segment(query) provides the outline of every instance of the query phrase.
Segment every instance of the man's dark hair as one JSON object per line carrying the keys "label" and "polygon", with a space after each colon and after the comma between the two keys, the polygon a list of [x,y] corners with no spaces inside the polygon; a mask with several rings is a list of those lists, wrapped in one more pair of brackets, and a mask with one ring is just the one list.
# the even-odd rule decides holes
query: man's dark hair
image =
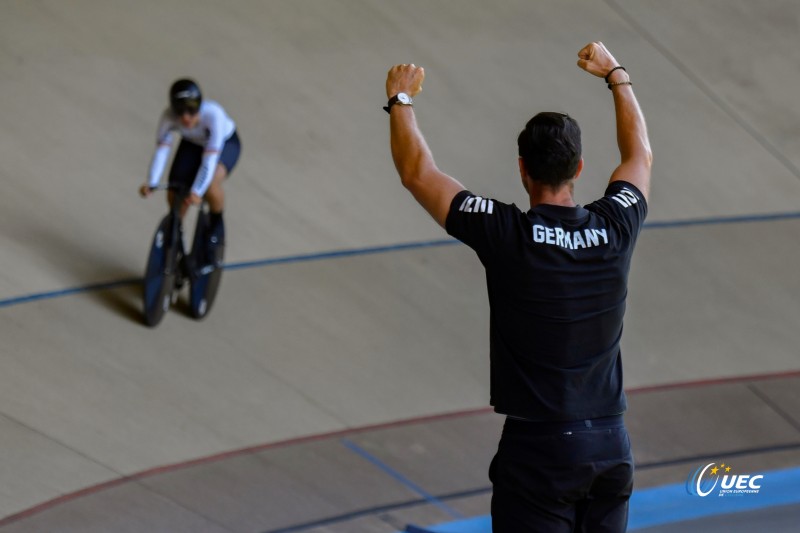
{"label": "man's dark hair", "polygon": [[519,155],[523,161],[526,172],[532,180],[556,187],[571,179],[575,175],[581,156],[581,130],[576,120],[566,114],[551,112],[542,112],[530,119],[518,138]]}

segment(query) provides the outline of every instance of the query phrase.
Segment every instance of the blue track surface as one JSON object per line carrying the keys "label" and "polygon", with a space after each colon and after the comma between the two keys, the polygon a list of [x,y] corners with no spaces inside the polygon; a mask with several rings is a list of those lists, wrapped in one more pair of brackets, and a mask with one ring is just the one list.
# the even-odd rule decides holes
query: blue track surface
{"label": "blue track surface", "polygon": [[[736,495],[723,497],[713,494],[705,498],[689,495],[685,484],[676,484],[635,491],[631,499],[628,531],[632,531],[648,527],[676,523],[694,519],[750,511],[784,505],[800,503],[800,468],[763,472],[762,488],[758,494]],[[491,533],[491,518],[487,515],[464,520],[455,521],[422,528],[415,526],[408,526],[406,533]]]}

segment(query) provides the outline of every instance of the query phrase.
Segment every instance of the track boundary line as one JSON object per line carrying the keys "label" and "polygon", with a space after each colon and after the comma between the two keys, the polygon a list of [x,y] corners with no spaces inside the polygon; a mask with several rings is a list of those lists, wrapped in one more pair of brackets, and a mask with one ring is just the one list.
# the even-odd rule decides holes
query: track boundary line
{"label": "track boundary line", "polygon": [[[487,406],[392,421],[303,436],[236,449],[207,456],[155,467],[136,473],[96,484],[62,495],[0,519],[0,528],[25,519],[62,504],[131,482],[200,465],[208,464],[230,458],[257,453],[271,449],[330,439],[340,439],[366,432],[402,427],[411,425],[483,414],[493,413],[493,409]],[[800,377],[800,370],[788,371],[671,383],[660,385],[626,389],[627,394],[644,394],[672,389],[699,387],[739,382],[740,383],[777,379],[788,379]],[[786,447],[800,447],[800,443],[747,451],[761,451],[765,453],[782,450]],[[644,469],[667,465],[658,463],[644,464],[638,466]],[[681,458],[681,462],[696,460],[697,457]],[[440,495],[439,499],[449,499]],[[399,505],[412,505],[407,502]],[[292,531],[290,528],[279,531]]]}
{"label": "track boundary line", "polygon": [[[443,239],[429,240],[309,253],[224,264],[223,268],[230,271],[284,264],[289,264],[359,256],[373,255],[398,251],[440,247],[461,244],[456,240],[451,238]],[[744,215],[725,217],[695,218],[682,220],[645,223],[643,230],[671,229],[680,227],[769,222],[796,219],[800,219],[800,212],[782,212],[778,213]],[[142,278],[127,278],[119,280],[87,284],[75,287],[42,292],[0,299],[0,309],[31,302],[52,299],[79,294],[120,288],[141,283]]]}

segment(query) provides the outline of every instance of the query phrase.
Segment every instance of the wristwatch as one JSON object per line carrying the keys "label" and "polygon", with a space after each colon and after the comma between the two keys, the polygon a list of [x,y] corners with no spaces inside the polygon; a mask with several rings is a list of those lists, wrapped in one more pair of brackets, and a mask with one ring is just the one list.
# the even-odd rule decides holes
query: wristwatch
{"label": "wristwatch", "polygon": [[391,109],[395,104],[402,105],[413,106],[413,101],[411,97],[407,94],[403,92],[400,92],[388,100],[388,104],[383,109],[388,113],[390,113]]}

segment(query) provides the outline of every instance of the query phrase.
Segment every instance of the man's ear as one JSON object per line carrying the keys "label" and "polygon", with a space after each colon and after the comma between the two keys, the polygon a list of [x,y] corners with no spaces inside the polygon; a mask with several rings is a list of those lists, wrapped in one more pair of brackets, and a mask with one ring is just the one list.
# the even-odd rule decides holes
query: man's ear
{"label": "man's ear", "polygon": [[578,179],[584,167],[584,161],[582,157],[581,157],[580,161],[579,161],[575,175],[573,178],[573,181]]}
{"label": "man's ear", "polygon": [[527,171],[524,164],[523,157],[518,157],[519,170],[521,179],[524,188],[528,192],[528,180]]}

